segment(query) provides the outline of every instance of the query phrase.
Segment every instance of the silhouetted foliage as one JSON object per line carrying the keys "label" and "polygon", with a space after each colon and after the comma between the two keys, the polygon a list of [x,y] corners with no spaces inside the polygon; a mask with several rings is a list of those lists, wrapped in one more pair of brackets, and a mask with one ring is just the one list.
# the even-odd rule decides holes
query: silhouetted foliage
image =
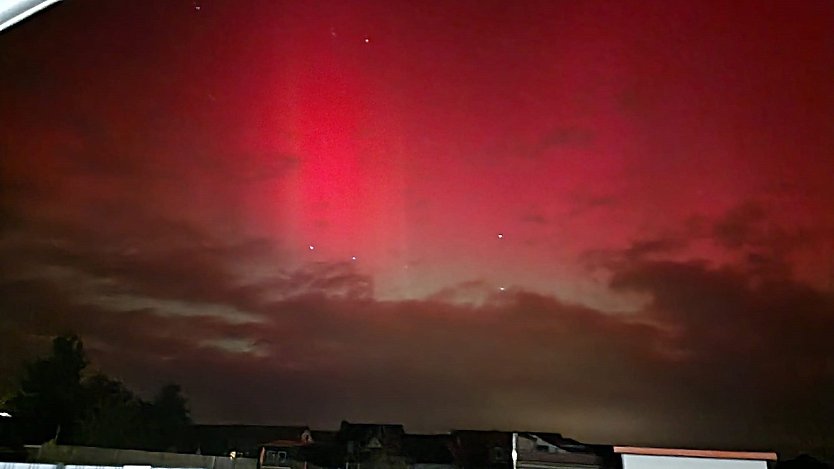
{"label": "silhouetted foliage", "polygon": [[22,439],[28,443],[41,443],[54,438],[59,443],[116,448],[144,449],[161,451],[175,449],[185,441],[192,422],[186,399],[179,385],[171,384],[162,387],[152,402],[146,402],[136,395],[120,381],[101,373],[84,378],[83,372],[88,363],[81,339],[76,336],[62,336],[54,339],[51,355],[27,365],[16,393],[9,402]]}
{"label": "silhouetted foliage", "polygon": [[84,381],[85,401],[85,413],[79,423],[76,441],[81,444],[115,448],[144,448],[148,446],[146,416],[147,412],[143,412],[145,404],[120,382],[101,374],[97,374]]}
{"label": "silhouetted foliage", "polygon": [[174,383],[163,386],[155,397],[150,408],[152,426],[151,430],[154,436],[156,449],[166,450],[184,440],[186,433],[190,431],[192,424],[186,398],[182,394],[180,386]]}
{"label": "silhouetted foliage", "polygon": [[76,335],[58,337],[53,340],[51,356],[26,365],[17,393],[10,400],[8,404],[13,411],[21,436],[25,441],[42,442],[53,438],[60,439],[72,439],[76,424],[82,412],[82,392],[81,373],[88,363],[81,340]]}

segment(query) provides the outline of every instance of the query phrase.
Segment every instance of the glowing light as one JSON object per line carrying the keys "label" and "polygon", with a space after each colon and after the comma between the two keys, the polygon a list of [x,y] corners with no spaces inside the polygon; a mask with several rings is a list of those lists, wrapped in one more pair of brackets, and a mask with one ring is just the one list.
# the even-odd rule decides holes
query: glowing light
{"label": "glowing light", "polygon": [[499,289],[502,293],[503,292],[505,291],[505,287],[499,287]]}
{"label": "glowing light", "polygon": [[6,412],[0,412],[0,417],[9,418],[13,417],[12,416],[10,413]]}
{"label": "glowing light", "polygon": [[311,251],[315,250],[315,246],[311,244],[311,245],[308,246],[309,250]]}
{"label": "glowing light", "polygon": [[7,0],[5,1],[0,1],[0,31],[5,29],[24,19],[53,4],[60,0]]}
{"label": "glowing light", "polygon": [[498,236],[497,234],[498,239],[503,239],[504,236],[503,233],[498,233]]}
{"label": "glowing light", "polygon": [[370,41],[371,40],[367,37],[366,38],[365,36],[364,41],[367,45]]}
{"label": "glowing light", "polygon": [[513,469],[516,469],[517,467],[518,454],[517,449],[517,441],[518,435],[517,433],[513,433],[512,438],[512,452],[511,450],[512,465]]}
{"label": "glowing light", "polygon": [[357,259],[357,257],[356,256],[352,256],[351,259],[351,260],[356,261]]}

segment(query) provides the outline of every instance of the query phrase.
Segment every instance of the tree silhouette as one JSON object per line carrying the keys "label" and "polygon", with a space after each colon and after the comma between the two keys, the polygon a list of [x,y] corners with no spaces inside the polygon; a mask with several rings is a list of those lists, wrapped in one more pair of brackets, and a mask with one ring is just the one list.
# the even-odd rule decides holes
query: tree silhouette
{"label": "tree silhouette", "polygon": [[149,435],[144,408],[145,404],[120,382],[102,374],[97,374],[84,381],[85,412],[79,423],[76,438],[76,442],[88,445],[115,448],[130,448],[145,449],[148,445],[146,441]]}
{"label": "tree silhouette", "polygon": [[152,402],[143,401],[121,382],[102,373],[83,378],[83,372],[88,363],[81,339],[73,335],[54,338],[51,355],[27,365],[15,395],[7,402],[14,415],[20,438],[27,443],[42,443],[53,438],[59,443],[106,447],[158,450],[174,449],[186,440],[192,424],[187,402],[179,385],[171,384],[162,387]]}
{"label": "tree silhouette", "polygon": [[175,384],[168,384],[163,386],[155,397],[150,408],[152,430],[156,440],[154,443],[155,449],[168,450],[182,443],[192,424],[186,398],[182,394],[181,386]]}
{"label": "tree silhouette", "polygon": [[17,393],[11,398],[8,404],[13,411],[22,436],[26,441],[43,442],[51,439],[72,441],[76,423],[83,411],[81,404],[83,393],[81,379],[81,375],[88,362],[80,339],[74,335],[55,337],[52,344],[52,352],[49,357],[35,361],[27,365]]}

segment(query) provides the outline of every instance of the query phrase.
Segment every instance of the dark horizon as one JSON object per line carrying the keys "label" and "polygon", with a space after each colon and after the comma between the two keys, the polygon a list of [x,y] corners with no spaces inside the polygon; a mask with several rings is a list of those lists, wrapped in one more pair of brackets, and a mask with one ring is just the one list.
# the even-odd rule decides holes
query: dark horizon
{"label": "dark horizon", "polygon": [[147,396],[169,381],[181,384],[198,422],[297,422],[319,428],[335,421],[395,421],[414,429],[524,428],[561,433],[581,441],[625,444],[834,451],[834,214],[834,2],[757,1],[471,1],[419,4],[365,0],[350,2],[185,1],[61,2],[0,33],[0,347],[0,403],[6,398],[24,362],[46,352],[52,337],[71,331],[82,336],[93,366]]}
{"label": "dark horizon", "polygon": [[638,441],[605,441],[583,440],[562,432],[530,428],[495,428],[491,427],[432,429],[428,428],[416,429],[394,421],[351,421],[344,419],[337,419],[338,423],[334,425],[324,426],[317,426],[291,423],[285,424],[278,423],[264,424],[238,423],[209,423],[195,422],[194,427],[219,427],[284,428],[295,427],[308,428],[314,432],[324,432],[337,433],[341,423],[376,425],[403,425],[406,435],[415,436],[436,436],[449,435],[455,432],[482,432],[489,433],[493,432],[510,434],[515,433],[558,435],[565,438],[577,441],[582,444],[597,446],[620,446],[685,449],[707,449],[721,451],[758,451],[765,452],[774,451],[780,454],[780,460],[790,459],[802,454],[806,454],[824,459],[832,459],[827,448],[777,448],[762,446],[748,446],[742,447],[723,444],[694,444],[690,442],[675,444],[669,442],[658,444],[652,440]]}

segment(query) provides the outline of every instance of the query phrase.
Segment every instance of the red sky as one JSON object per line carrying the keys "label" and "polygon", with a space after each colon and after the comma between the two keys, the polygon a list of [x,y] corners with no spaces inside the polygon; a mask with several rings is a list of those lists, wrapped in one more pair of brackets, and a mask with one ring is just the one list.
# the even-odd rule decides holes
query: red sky
{"label": "red sky", "polygon": [[0,256],[0,329],[6,337],[0,364],[12,370],[41,350],[51,334],[72,330],[83,336],[96,365],[143,391],[173,379],[189,393],[197,420],[334,426],[341,418],[402,422],[414,432],[458,427],[543,429],[602,442],[773,447],[832,447],[834,355],[825,345],[834,331],[834,4],[826,1],[776,2],[589,1],[585,2],[201,2],[63,2],[0,34]]}

